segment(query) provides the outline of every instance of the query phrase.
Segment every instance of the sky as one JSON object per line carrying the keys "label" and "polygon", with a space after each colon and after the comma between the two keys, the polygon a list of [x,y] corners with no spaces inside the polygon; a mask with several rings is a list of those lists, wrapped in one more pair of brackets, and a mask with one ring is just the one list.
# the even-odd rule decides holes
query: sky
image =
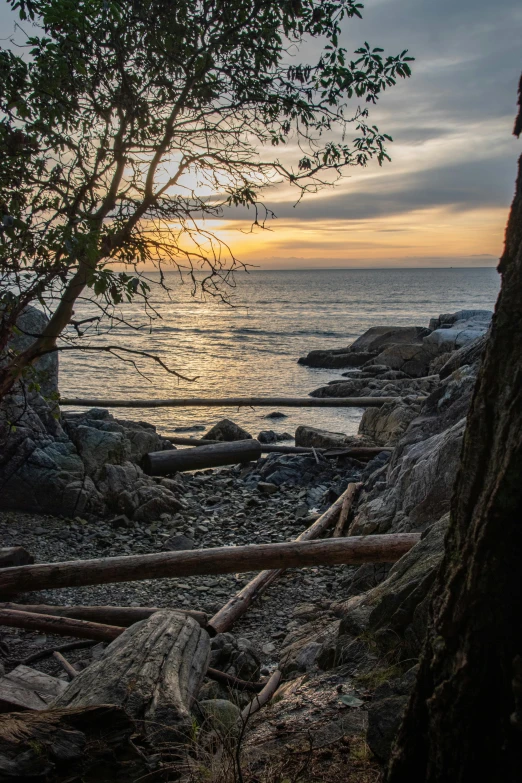
{"label": "sky", "polygon": [[387,92],[371,115],[372,121],[395,139],[390,148],[392,162],[380,168],[376,165],[350,170],[350,176],[334,189],[306,198],[296,209],[287,194],[276,195],[271,204],[277,216],[271,231],[237,238],[237,224],[229,223],[220,231],[240,255],[264,267],[425,266],[495,266],[502,251],[504,230],[513,193],[517,159],[521,144],[511,135],[515,114],[518,81],[522,67],[520,40],[522,5],[518,0],[436,0],[366,0],[362,21],[350,20],[342,40],[349,52],[366,40],[394,55],[407,47],[415,59],[412,77]]}
{"label": "sky", "polygon": [[[501,253],[505,226],[514,188],[516,164],[521,145],[511,134],[516,108],[517,83],[522,69],[520,42],[522,3],[518,0],[366,0],[362,20],[349,20],[341,42],[350,53],[365,41],[393,55],[407,48],[415,60],[412,79],[401,81],[380,100],[369,119],[395,139],[389,150],[393,161],[380,168],[376,163],[362,169],[354,167],[338,186],[307,197],[298,206],[287,187],[270,193],[269,205],[278,218],[270,223],[270,230],[249,234],[247,220],[227,218],[207,225],[231,245],[239,259],[266,268],[450,266],[495,266]],[[0,0],[0,38],[12,31],[12,17],[5,0]]]}

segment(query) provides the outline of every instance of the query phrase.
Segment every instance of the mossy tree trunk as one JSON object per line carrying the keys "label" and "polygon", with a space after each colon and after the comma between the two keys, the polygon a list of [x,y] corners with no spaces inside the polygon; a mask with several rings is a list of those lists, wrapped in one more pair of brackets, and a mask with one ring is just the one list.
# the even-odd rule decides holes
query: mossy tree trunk
{"label": "mossy tree trunk", "polygon": [[521,156],[515,197],[507,227],[505,249],[499,268],[503,283],[496,307],[490,338],[476,385],[465,436],[460,469],[456,483],[444,558],[435,587],[429,628],[416,685],[401,727],[386,779],[388,783],[474,783],[479,780],[506,782],[520,781],[522,773],[522,160]]}

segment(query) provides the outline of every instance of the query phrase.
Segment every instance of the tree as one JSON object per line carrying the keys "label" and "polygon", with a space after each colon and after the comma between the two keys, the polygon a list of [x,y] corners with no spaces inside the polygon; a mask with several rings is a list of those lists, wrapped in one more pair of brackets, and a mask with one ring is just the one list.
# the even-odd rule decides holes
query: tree
{"label": "tree", "polygon": [[[262,226],[271,213],[262,203],[263,191],[281,181],[297,187],[297,197],[334,183],[347,167],[389,159],[385,145],[391,138],[369,123],[367,106],[347,111],[349,99],[374,104],[383,90],[411,74],[407,52],[387,57],[365,43],[350,60],[338,41],[343,20],[361,16],[361,4],[353,0],[9,0],[19,14],[28,41],[20,54],[12,47],[0,49],[0,226],[0,358],[0,400],[42,354],[70,347],[85,328],[74,319],[74,306],[84,298],[94,298],[103,317],[122,300],[140,299],[147,308],[150,285],[141,272],[145,264],[163,270],[169,262],[209,294],[227,296],[223,287],[241,262],[205,225],[205,219],[219,217],[226,209],[249,208],[254,226]],[[38,300],[50,313],[49,323],[28,349],[15,354],[7,348],[18,317],[27,305]],[[316,61],[304,65],[296,59],[300,44],[318,38],[324,46]],[[277,154],[284,146],[288,151],[283,161]],[[344,140],[353,125],[353,142]]]}
{"label": "tree", "polygon": [[[502,285],[492,324],[491,333],[475,389],[465,433],[460,470],[456,481],[444,559],[435,584],[429,626],[416,686],[404,718],[386,783],[443,783],[475,783],[479,780],[510,782],[520,780],[522,760],[522,324],[522,159],[521,155],[515,195],[506,232],[505,249],[499,265]],[[522,131],[522,110],[515,127],[516,136]]]}

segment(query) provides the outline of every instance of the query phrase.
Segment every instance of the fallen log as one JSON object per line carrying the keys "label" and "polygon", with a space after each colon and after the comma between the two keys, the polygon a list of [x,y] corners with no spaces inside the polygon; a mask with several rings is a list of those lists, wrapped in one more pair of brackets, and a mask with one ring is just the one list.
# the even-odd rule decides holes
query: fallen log
{"label": "fallen log", "polygon": [[[261,453],[302,454],[311,454],[316,453],[328,457],[349,456],[361,459],[369,459],[384,451],[392,451],[392,447],[357,447],[329,449],[325,449],[312,447],[292,446],[276,444],[261,444]],[[220,441],[173,436],[162,436],[174,445],[182,445],[198,447],[220,443]]]}
{"label": "fallen log", "polygon": [[[104,399],[82,398],[61,398],[58,405],[65,406],[107,408],[121,407],[128,408],[185,407],[305,407],[313,408],[322,407],[379,407],[384,404],[394,402],[400,402],[401,397],[391,397],[357,397],[335,398],[320,398],[306,397],[300,398],[278,397],[240,397],[218,398],[180,398],[160,399]],[[424,400],[426,397],[419,397],[418,400]]]}
{"label": "fallen log", "polygon": [[34,558],[23,546],[16,546],[14,547],[10,547],[0,548],[0,568],[11,567],[22,565],[30,564],[34,563]]}
{"label": "fallen log", "polygon": [[19,628],[34,631],[39,631],[49,634],[63,635],[102,641],[111,641],[118,637],[124,629],[119,627],[70,618],[8,609],[0,609],[0,625]]}
{"label": "fallen log", "polygon": [[[223,606],[209,621],[209,626],[216,634],[225,632],[234,624],[239,617],[243,615],[251,604],[263,592],[283,573],[284,569],[264,570],[255,577]],[[310,526],[297,537],[296,541],[309,541],[317,538],[335,522],[339,515],[346,497],[353,497],[350,483],[344,493]]]}
{"label": "fallen log", "polygon": [[103,653],[101,658],[79,673],[52,706],[72,708],[92,706],[104,703],[115,704],[121,707],[134,719],[150,741],[158,742],[187,740],[193,730],[190,709],[205,676],[210,656],[210,636],[191,618],[165,610],[155,613],[145,620],[126,629]]}
{"label": "fallen log", "polygon": [[[293,542],[232,546],[198,550],[165,552],[145,555],[133,555],[22,566],[0,570],[0,594],[65,587],[173,577],[255,571],[263,568],[278,569],[323,565],[395,562],[419,540],[419,535],[411,533],[355,537],[314,541],[306,540],[303,535]],[[322,516],[306,532],[323,530]],[[81,623],[86,621],[61,618],[63,623]],[[10,610],[0,610],[0,618],[6,615]]]}
{"label": "fallen log", "polygon": [[146,454],[142,460],[143,470],[149,475],[166,475],[182,471],[195,470],[254,461],[261,457],[261,445],[256,439],[249,439],[240,441],[218,443],[192,449],[159,451]]}
{"label": "fallen log", "polygon": [[350,483],[347,488],[346,492],[344,494],[340,514],[333,533],[333,537],[337,538],[341,536],[347,521],[349,513],[358,490],[362,487],[362,483]]}
{"label": "fallen log", "polygon": [[260,692],[243,710],[241,714],[241,718],[244,723],[254,714],[262,708],[265,704],[269,702],[277,690],[281,679],[281,672],[276,669],[264,687]]}
{"label": "fallen log", "polygon": [[[42,604],[30,605],[7,602],[0,603],[0,609],[8,609],[31,613],[51,615],[58,617],[66,617],[114,626],[128,627],[136,622],[147,618],[156,611],[160,611],[161,607],[134,607],[106,606],[58,606]],[[205,612],[179,609],[168,607],[170,611],[175,612],[181,615],[193,617],[203,629],[207,626],[208,617]]]}

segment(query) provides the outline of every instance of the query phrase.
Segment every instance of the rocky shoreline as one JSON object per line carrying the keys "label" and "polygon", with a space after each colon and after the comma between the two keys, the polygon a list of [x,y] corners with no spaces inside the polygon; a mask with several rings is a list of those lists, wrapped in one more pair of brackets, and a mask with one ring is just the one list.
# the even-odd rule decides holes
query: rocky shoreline
{"label": "rocky shoreline", "polygon": [[[0,530],[3,546],[23,545],[41,562],[293,539],[339,496],[349,481],[364,482],[347,534],[422,532],[421,541],[393,567],[371,566],[291,570],[254,605],[232,631],[212,639],[211,666],[253,681],[280,666],[286,681],[279,698],[252,721],[245,747],[253,764],[260,768],[289,745],[315,730],[323,743],[363,736],[377,761],[385,762],[413,679],[425,626],[429,592],[442,552],[452,486],[458,464],[465,419],[491,314],[481,311],[463,311],[431,320],[429,327],[374,327],[345,350],[311,352],[301,364],[342,369],[341,378],[311,393],[313,397],[394,396],[398,401],[364,411],[356,442],[392,448],[365,464],[343,457],[328,459],[311,455],[269,455],[253,464],[153,479],[141,472],[140,458],[149,451],[173,447],[145,422],[121,421],[102,409],[64,415],[38,393],[11,398],[0,412],[0,438],[4,444],[0,466]],[[162,580],[47,591],[17,597],[22,602],[175,606],[214,612],[251,577],[247,574]],[[31,653],[64,640],[28,632],[3,629],[1,650],[6,670]],[[296,433],[296,444],[320,448],[353,444],[355,438],[301,426]],[[244,705],[245,695],[235,696],[214,681],[206,680],[197,699],[233,700]],[[102,644],[69,655],[81,669],[99,656]],[[47,391],[57,391],[57,367],[46,365]],[[42,671],[64,678],[53,658],[41,663]],[[284,433],[265,434],[271,443]]]}

